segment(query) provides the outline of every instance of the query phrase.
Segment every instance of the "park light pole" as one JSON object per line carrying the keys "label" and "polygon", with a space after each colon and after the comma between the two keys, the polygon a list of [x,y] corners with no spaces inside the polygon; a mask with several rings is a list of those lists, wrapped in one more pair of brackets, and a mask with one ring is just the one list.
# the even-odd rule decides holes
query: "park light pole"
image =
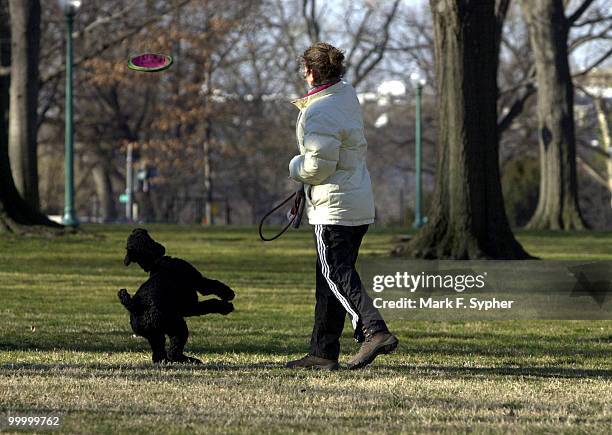
{"label": "park light pole", "polygon": [[67,226],[77,227],[79,223],[75,213],[74,204],[74,159],[73,136],[73,102],[72,93],[73,85],[72,81],[73,75],[72,71],[73,57],[72,36],[73,20],[81,5],[81,0],[59,0],[59,4],[66,17],[66,75],[65,98],[65,205],[62,223]]}
{"label": "park light pole", "polygon": [[421,166],[422,158],[421,127],[421,103],[422,89],[426,82],[425,78],[415,71],[410,76],[411,83],[416,92],[416,105],[415,109],[416,113],[415,132],[415,217],[413,227],[417,229],[423,226],[426,221],[422,213],[422,170]]}

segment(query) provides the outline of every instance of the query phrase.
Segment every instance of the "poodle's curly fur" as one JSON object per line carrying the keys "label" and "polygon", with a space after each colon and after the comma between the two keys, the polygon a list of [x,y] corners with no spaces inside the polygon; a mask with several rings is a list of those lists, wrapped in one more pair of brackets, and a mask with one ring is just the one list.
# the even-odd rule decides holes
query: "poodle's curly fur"
{"label": "poodle's curly fur", "polygon": [[[128,238],[124,263],[127,267],[132,262],[139,264],[143,270],[150,273],[149,279],[142,284],[133,297],[124,289],[119,290],[118,297],[125,308],[129,311],[131,327],[136,334],[145,337],[151,345],[153,363],[180,362],[201,363],[198,359],[186,356],[183,352],[188,336],[188,327],[183,317],[196,316],[212,313],[229,314],[234,308],[230,302],[235,296],[234,291],[222,282],[206,278],[193,266],[185,260],[165,256],[165,247],[153,240],[145,229],[134,229]],[[198,292],[204,296],[215,295],[221,298],[198,301]],[[170,343],[167,352],[165,344],[167,334]]]}

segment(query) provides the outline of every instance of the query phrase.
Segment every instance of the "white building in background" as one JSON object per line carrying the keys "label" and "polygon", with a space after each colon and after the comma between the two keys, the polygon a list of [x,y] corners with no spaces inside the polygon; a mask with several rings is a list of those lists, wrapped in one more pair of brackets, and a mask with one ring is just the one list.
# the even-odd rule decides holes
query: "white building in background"
{"label": "white building in background", "polygon": [[388,80],[380,84],[377,89],[378,96],[401,97],[406,96],[406,86],[402,81],[398,80]]}
{"label": "white building in background", "polygon": [[[358,98],[361,104],[368,102],[375,102],[378,106],[383,107],[389,106],[393,102],[406,99],[407,93],[406,86],[401,80],[389,80],[381,83],[378,87],[376,92],[367,92],[358,94]],[[376,120],[374,124],[375,128],[381,128],[386,126],[389,121],[389,117],[387,113],[382,113]]]}
{"label": "white building in background", "polygon": [[[604,100],[612,100],[612,69],[596,69],[575,81],[575,89],[574,108],[576,125],[579,127],[587,125],[590,119],[596,117],[593,101],[594,98],[600,98]],[[595,130],[591,142],[591,146],[599,146],[599,132]]]}

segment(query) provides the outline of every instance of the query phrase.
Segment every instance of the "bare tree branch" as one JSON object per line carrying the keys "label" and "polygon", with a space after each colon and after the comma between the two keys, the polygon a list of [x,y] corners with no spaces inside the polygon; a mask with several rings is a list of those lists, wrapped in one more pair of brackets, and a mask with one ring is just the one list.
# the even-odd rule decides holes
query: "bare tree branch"
{"label": "bare tree branch", "polygon": [[572,75],[573,78],[578,77],[585,75],[605,61],[611,54],[612,56],[612,48],[611,48],[601,56],[594,62],[589,66],[583,70],[579,72]]}
{"label": "bare tree branch", "polygon": [[[160,20],[167,14],[173,10],[174,6],[172,6],[165,9],[158,14],[150,17],[135,24],[134,26],[118,36],[103,43],[93,50],[75,60],[73,65],[77,66],[88,60],[98,56],[102,53],[141,31],[146,27]],[[48,81],[64,73],[65,71],[65,64],[41,76],[40,82],[41,86]],[[178,5],[181,7],[192,1],[190,0],[182,0]]]}
{"label": "bare tree branch", "polygon": [[573,41],[569,47],[569,51],[572,52],[578,47],[588,42],[598,39],[610,39],[610,35],[608,34],[612,29],[612,22],[608,26],[597,33],[593,34],[590,33],[577,38]]}
{"label": "bare tree branch", "polygon": [[372,8],[369,8],[365,14],[358,27],[357,31],[353,37],[353,43],[348,53],[346,64],[347,69],[351,68],[353,58],[355,54],[356,50],[360,43],[362,39],[363,34],[367,24],[372,14],[373,10]]}
{"label": "bare tree branch", "polygon": [[598,173],[596,169],[580,156],[576,156],[577,161],[580,165],[583,170],[594,180],[599,184],[609,190],[608,184],[604,177]]}
{"label": "bare tree branch", "polygon": [[568,27],[573,25],[593,2],[595,0],[584,0],[582,4],[566,19],[566,22]]}
{"label": "bare tree branch", "polygon": [[[307,29],[311,43],[314,43],[320,40],[320,27],[316,15],[316,0],[303,0],[302,7],[302,14],[305,21]],[[310,6],[310,10],[308,12],[308,6]]]}
{"label": "bare tree branch", "polygon": [[396,15],[399,4],[399,0],[395,0],[391,9],[386,18],[383,28],[383,36],[382,40],[374,44],[371,49],[366,52],[358,62],[354,70],[355,76],[353,82],[354,86],[357,86],[382,59],[390,38],[390,26]]}
{"label": "bare tree branch", "polygon": [[416,44],[416,45],[394,46],[390,47],[392,46],[387,47],[386,51],[393,52],[404,52],[413,50],[417,50],[430,48],[430,45],[424,44]]}
{"label": "bare tree branch", "polygon": [[138,3],[135,2],[117,12],[107,17],[101,17],[97,18],[93,21],[87,25],[81,30],[72,33],[72,36],[75,40],[87,35],[92,32],[99,27],[111,23],[116,22],[128,14]]}
{"label": "bare tree branch", "polygon": [[139,116],[134,125],[134,131],[140,131],[144,121],[150,110],[152,106],[150,103],[152,98],[155,98],[149,87],[145,93],[145,99],[142,110]]}
{"label": "bare tree branch", "polygon": [[523,94],[516,98],[509,110],[506,114],[502,119],[498,121],[498,130],[500,134],[508,128],[516,117],[518,117],[523,110],[525,102],[529,99],[530,96],[536,93],[536,88],[533,84],[529,83],[524,88]]}
{"label": "bare tree branch", "polygon": [[[298,44],[295,33],[293,32],[284,4],[284,0],[276,0],[275,5],[278,10],[279,24],[275,23],[267,17],[264,18],[267,25],[271,25],[273,27],[278,27],[281,33],[282,42],[283,46],[288,53],[288,57],[284,57],[284,61],[282,65],[280,63],[281,56],[274,56],[273,59],[274,63],[281,66],[281,71],[289,71],[294,72],[289,66],[293,61],[297,61],[298,57]],[[298,95],[302,89],[301,80],[298,80],[296,74],[291,74],[287,81],[292,84],[294,90]]]}
{"label": "bare tree branch", "polygon": [[605,159],[612,159],[612,157],[607,154],[603,149],[599,147],[595,147],[587,143],[586,141],[582,140],[577,140],[577,145],[582,149],[586,151],[591,152]]}
{"label": "bare tree branch", "polygon": [[47,100],[39,114],[37,118],[37,131],[46,119],[46,115],[48,111],[55,102],[55,96],[57,92],[58,88],[59,80],[54,80],[51,86],[50,96],[47,99]]}
{"label": "bare tree branch", "polygon": [[612,20],[612,15],[610,16],[600,16],[592,19],[588,19],[575,24],[574,23],[572,27],[577,28],[600,23]]}
{"label": "bare tree branch", "polygon": [[[522,111],[525,103],[529,97],[537,92],[537,88],[534,86],[535,82],[535,67],[533,67],[530,72],[527,78],[511,88],[500,92],[501,95],[515,92],[523,87],[525,90],[512,104],[509,111],[498,123],[498,128],[500,132],[505,131]],[[587,74],[602,63],[609,57],[612,55],[612,48],[611,48],[585,69],[572,75],[572,79],[578,78]],[[575,85],[577,87],[586,92],[582,87]]]}

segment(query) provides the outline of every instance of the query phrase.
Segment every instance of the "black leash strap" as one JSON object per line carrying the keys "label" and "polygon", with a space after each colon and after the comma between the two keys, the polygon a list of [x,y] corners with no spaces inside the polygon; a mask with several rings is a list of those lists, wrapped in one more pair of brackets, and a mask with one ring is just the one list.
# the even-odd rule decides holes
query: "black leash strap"
{"label": "black leash strap", "polygon": [[304,209],[305,205],[305,194],[304,185],[302,184],[300,189],[295,192],[296,198],[295,204],[293,209],[292,207],[292,215],[295,208],[295,214],[291,221],[293,221],[292,226],[294,229],[298,229],[300,227]]}
{"label": "black leash strap", "polygon": [[[302,188],[293,193],[278,205],[264,215],[259,224],[258,230],[261,240],[266,241],[272,241],[278,238],[286,232],[290,226],[296,229],[300,227],[305,201],[305,197],[304,188],[302,184]],[[269,216],[282,207],[294,198],[294,204],[290,212],[291,216],[289,221],[278,234],[270,238],[266,238],[263,234],[263,226],[265,221]]]}

